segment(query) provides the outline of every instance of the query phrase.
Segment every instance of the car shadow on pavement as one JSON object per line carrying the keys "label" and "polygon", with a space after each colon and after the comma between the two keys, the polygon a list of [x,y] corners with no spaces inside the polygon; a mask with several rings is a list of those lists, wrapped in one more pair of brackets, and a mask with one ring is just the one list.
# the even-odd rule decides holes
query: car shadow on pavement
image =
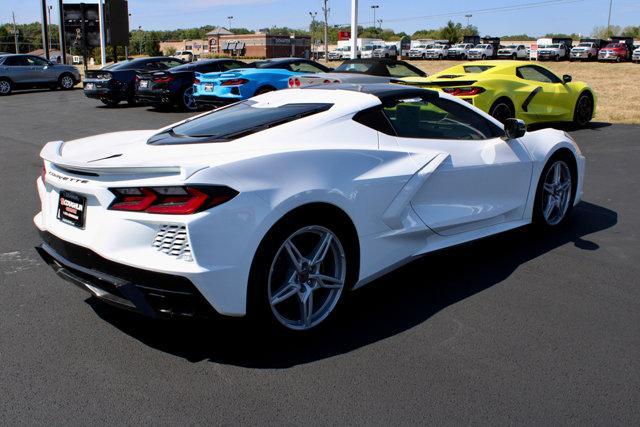
{"label": "car shadow on pavement", "polygon": [[111,307],[90,297],[87,301],[101,318],[148,346],[183,358],[191,362],[207,360],[218,363],[255,368],[286,368],[346,353],[406,331],[426,321],[432,316],[447,307],[500,283],[507,278],[521,265],[566,244],[572,244],[581,250],[596,251],[600,246],[586,238],[590,234],[613,227],[617,222],[617,212],[584,201],[577,206],[569,223],[556,231],[540,231],[525,227],[478,241],[429,254],[377,280],[357,291],[348,293],[345,301],[330,321],[302,337],[266,332],[243,319],[218,319],[207,321],[155,321]]}

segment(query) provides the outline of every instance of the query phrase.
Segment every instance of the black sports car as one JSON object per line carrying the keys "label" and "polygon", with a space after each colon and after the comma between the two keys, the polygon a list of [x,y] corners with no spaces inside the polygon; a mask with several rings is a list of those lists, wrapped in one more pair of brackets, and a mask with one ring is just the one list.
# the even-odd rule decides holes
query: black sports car
{"label": "black sports car", "polygon": [[114,106],[122,101],[126,101],[131,104],[135,104],[135,81],[136,73],[141,70],[150,71],[159,71],[164,70],[184,64],[182,60],[169,57],[151,57],[147,58],[139,58],[109,65],[98,70],[87,71],[84,81],[84,94],[90,98],[98,99],[107,106]]}
{"label": "black sports car", "polygon": [[175,106],[188,110],[196,110],[197,106],[193,97],[193,83],[196,72],[202,73],[221,72],[248,66],[244,62],[232,59],[212,59],[203,60],[178,66],[164,71],[139,71],[136,76],[135,95],[137,101],[148,103],[157,108]]}

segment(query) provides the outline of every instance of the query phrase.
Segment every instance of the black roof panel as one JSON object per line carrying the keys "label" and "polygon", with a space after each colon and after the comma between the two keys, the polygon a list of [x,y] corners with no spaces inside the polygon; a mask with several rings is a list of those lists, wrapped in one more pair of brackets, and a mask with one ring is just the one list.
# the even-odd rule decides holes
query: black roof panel
{"label": "black roof panel", "polygon": [[358,84],[344,84],[331,84],[319,86],[312,86],[308,89],[329,90],[344,90],[353,91],[370,94],[377,97],[383,101],[390,99],[396,99],[399,97],[419,97],[427,99],[434,99],[440,97],[437,91],[410,86],[384,83]]}

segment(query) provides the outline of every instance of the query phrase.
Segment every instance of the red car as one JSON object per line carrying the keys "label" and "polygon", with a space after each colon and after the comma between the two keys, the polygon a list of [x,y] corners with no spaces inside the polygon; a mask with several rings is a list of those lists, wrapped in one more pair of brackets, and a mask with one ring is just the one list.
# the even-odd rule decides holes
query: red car
{"label": "red car", "polygon": [[609,43],[603,48],[599,51],[598,56],[598,61],[614,61],[619,62],[628,60],[629,55],[629,51],[625,43]]}

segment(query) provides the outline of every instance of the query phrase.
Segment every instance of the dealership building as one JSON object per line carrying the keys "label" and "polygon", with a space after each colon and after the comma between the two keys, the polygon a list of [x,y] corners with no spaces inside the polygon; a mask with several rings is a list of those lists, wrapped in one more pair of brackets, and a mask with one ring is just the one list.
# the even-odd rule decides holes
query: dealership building
{"label": "dealership building", "polygon": [[207,34],[209,38],[209,53],[225,54],[236,56],[259,57],[270,58],[295,56],[302,57],[309,55],[311,48],[311,41],[309,36],[274,35],[262,31],[251,34],[230,34],[223,28],[216,29]]}

